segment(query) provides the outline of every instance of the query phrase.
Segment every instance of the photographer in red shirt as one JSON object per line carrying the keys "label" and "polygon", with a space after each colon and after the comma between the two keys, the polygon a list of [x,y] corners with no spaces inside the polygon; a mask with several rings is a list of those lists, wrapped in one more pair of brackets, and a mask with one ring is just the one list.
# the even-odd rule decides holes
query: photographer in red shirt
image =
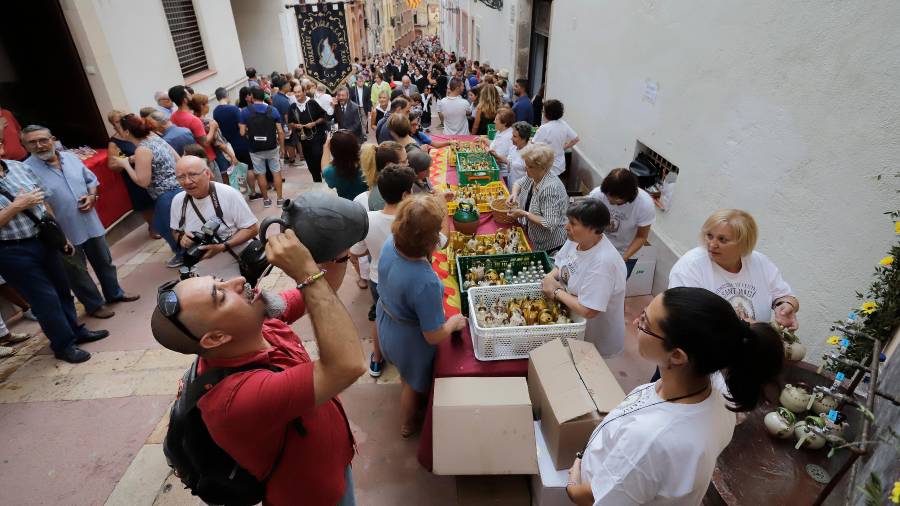
{"label": "photographer in red shirt", "polygon": [[[290,231],[270,237],[265,250],[269,261],[299,283],[298,287],[279,294],[248,287],[242,277],[225,281],[211,277],[192,277],[176,284],[170,291],[163,290],[150,323],[156,340],[169,350],[200,356],[198,375],[207,367],[232,368],[250,364],[274,365],[282,370],[254,369],[229,375],[204,394],[197,405],[213,441],[259,480],[266,478],[265,505],[353,505],[354,501],[350,464],[354,453],[354,444],[347,417],[337,396],[367,370],[357,333],[349,314],[322,276],[308,249]],[[313,362],[289,325],[305,313],[309,313],[319,351],[320,359]],[[290,428],[300,417],[305,434]]]}

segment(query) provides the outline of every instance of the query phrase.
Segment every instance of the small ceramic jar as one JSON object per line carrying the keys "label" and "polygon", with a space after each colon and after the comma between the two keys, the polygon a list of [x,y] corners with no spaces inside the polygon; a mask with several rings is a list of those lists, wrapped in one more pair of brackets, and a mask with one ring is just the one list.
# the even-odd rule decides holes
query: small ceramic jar
{"label": "small ceramic jar", "polygon": [[824,414],[823,416],[827,415],[832,409],[837,409],[838,401],[833,397],[822,392],[818,392],[814,394],[815,398],[812,407],[813,413]]}
{"label": "small ceramic jar", "polygon": [[768,413],[764,418],[764,424],[768,432],[772,435],[779,438],[784,439],[790,438],[793,434],[793,430],[796,419],[795,415],[786,408],[780,407],[775,411]]}
{"label": "small ceramic jar", "polygon": [[812,426],[820,429],[824,429],[824,423],[821,418],[809,416],[803,421],[797,423],[794,427],[794,435],[798,442],[795,448],[804,448],[812,450],[820,449],[825,446],[826,442],[824,435],[814,432],[808,427]]}
{"label": "small ceramic jar", "polygon": [[784,349],[785,359],[791,361],[798,361],[802,360],[805,356],[806,352],[806,347],[802,343],[798,342],[790,343],[784,341],[783,347]]}
{"label": "small ceramic jar", "polygon": [[784,407],[796,414],[807,411],[811,397],[811,390],[804,384],[796,384],[798,385],[786,384],[779,397],[780,404]]}

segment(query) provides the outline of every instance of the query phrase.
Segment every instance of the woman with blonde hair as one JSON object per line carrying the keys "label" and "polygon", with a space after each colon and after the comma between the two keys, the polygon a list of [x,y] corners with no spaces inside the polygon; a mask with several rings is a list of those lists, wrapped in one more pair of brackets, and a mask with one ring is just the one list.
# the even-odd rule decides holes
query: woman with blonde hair
{"label": "woman with blonde hair", "polygon": [[554,149],[543,143],[534,143],[521,150],[519,154],[525,165],[526,177],[522,178],[514,185],[509,199],[509,203],[517,203],[518,207],[510,212],[526,229],[528,237],[535,251],[546,251],[551,254],[559,250],[567,239],[565,228],[567,222],[566,211],[568,204],[568,194],[563,184],[558,177],[551,172],[554,158]]}
{"label": "woman with blonde hair", "polygon": [[480,88],[478,95],[478,104],[475,112],[474,119],[471,130],[471,135],[487,135],[488,124],[493,122],[498,110],[501,106],[500,98],[495,86],[488,85]]}
{"label": "woman with blonde hair", "polygon": [[709,216],[701,228],[700,240],[702,245],[687,252],[678,260],[671,270],[669,278],[669,288],[684,286],[704,288],[727,300],[743,320],[750,322],[768,322],[772,320],[789,329],[796,330],[798,326],[796,314],[799,310],[799,302],[777,267],[767,256],[755,250],[758,234],[756,222],[748,212],[738,209],[722,209]]}
{"label": "woman with blonde hair", "polygon": [[[153,239],[162,238],[153,227],[154,201],[145,188],[140,187],[129,177],[124,177],[125,186],[134,211],[138,212],[147,224],[148,235]],[[108,113],[107,118],[114,130],[114,134],[110,137],[108,144],[108,156],[130,158],[134,156],[136,148],[135,144],[125,139],[120,121],[127,113],[117,110],[113,110]]]}
{"label": "woman with blonde hair", "polygon": [[446,201],[432,196],[421,194],[404,199],[397,209],[395,221],[392,225],[392,236],[383,246],[378,266],[378,299],[376,317],[379,340],[384,358],[396,365],[400,373],[402,387],[400,399],[401,419],[401,437],[406,438],[417,432],[421,419],[418,415],[432,383],[432,367],[436,345],[448,338],[452,333],[463,329],[468,321],[459,313],[445,320],[443,308],[443,286],[431,266],[430,259],[432,253],[439,247],[441,226],[446,220]]}

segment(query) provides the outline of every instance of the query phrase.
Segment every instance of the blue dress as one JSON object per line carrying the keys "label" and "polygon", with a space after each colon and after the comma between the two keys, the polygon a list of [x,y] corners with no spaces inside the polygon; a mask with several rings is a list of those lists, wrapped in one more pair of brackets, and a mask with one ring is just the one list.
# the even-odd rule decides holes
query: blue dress
{"label": "blue dress", "polygon": [[443,307],[443,286],[429,263],[424,260],[411,261],[399,255],[392,237],[384,244],[378,266],[378,282],[379,301],[376,311],[376,319],[381,350],[386,359],[397,366],[402,378],[417,392],[427,393],[431,385],[433,360],[436,348],[425,340],[423,333],[438,330],[445,322]]}

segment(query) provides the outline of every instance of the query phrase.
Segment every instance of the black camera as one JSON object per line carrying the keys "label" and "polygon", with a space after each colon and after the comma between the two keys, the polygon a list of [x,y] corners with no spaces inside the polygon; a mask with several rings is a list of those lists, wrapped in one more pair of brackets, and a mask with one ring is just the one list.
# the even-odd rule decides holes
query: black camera
{"label": "black camera", "polygon": [[204,223],[199,232],[193,232],[191,239],[194,243],[183,252],[183,265],[189,269],[201,261],[206,252],[200,248],[200,246],[217,244],[221,242],[217,234],[218,230],[223,226],[223,222],[217,217],[213,217]]}

